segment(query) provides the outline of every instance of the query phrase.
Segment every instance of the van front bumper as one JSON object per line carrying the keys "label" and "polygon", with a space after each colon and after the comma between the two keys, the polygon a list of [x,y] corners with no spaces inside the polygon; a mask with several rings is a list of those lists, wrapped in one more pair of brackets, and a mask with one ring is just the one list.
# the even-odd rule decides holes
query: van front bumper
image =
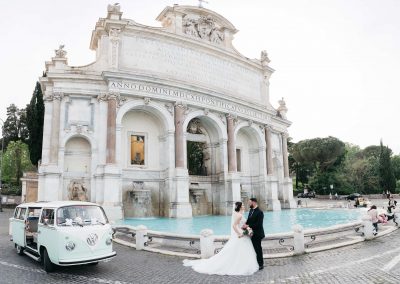
{"label": "van front bumper", "polygon": [[89,259],[85,258],[86,259],[72,260],[60,260],[58,264],[58,265],[63,266],[79,265],[83,264],[87,264],[95,262],[104,261],[112,258],[116,256],[116,252],[112,252],[112,253],[94,258]]}

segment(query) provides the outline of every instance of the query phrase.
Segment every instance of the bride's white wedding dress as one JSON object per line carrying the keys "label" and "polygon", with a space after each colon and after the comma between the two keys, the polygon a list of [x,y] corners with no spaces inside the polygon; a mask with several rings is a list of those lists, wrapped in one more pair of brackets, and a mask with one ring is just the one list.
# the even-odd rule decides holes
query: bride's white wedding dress
{"label": "bride's white wedding dress", "polygon": [[[258,271],[259,267],[256,256],[250,237],[246,236],[239,238],[231,227],[232,234],[229,240],[218,254],[215,255],[208,259],[192,260],[184,260],[183,262],[185,266],[190,266],[197,272],[206,274],[229,275],[250,275]],[[243,216],[237,227],[239,231],[242,231],[241,227],[246,221]],[[233,215],[232,219],[233,221],[236,215]],[[233,214],[239,214],[235,212]]]}

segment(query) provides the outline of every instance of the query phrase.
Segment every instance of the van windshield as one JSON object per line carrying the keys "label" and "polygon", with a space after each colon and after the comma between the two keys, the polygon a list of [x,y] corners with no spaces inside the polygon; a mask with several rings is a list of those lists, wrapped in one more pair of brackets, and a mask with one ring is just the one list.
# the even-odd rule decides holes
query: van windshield
{"label": "van windshield", "polygon": [[103,210],[101,207],[93,205],[75,205],[71,206],[62,207],[57,210],[57,225],[62,226],[76,226],[74,225],[82,226],[91,225],[104,224],[108,222]]}

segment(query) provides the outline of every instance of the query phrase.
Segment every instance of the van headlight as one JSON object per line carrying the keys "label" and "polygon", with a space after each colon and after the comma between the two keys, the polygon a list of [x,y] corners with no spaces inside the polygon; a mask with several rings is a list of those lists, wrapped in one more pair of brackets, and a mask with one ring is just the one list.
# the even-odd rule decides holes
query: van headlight
{"label": "van headlight", "polygon": [[111,238],[107,238],[105,243],[107,244],[105,245],[111,245],[112,243],[112,239]]}
{"label": "van headlight", "polygon": [[74,250],[75,246],[76,246],[74,242],[71,241],[69,242],[65,245],[65,247],[67,251],[71,251]]}

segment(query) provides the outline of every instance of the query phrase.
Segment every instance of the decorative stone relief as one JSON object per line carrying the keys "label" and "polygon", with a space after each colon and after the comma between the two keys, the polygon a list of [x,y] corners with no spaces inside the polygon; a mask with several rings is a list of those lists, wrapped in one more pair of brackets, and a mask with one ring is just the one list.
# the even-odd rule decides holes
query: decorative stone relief
{"label": "decorative stone relief", "polygon": [[224,34],[221,29],[216,26],[215,21],[211,16],[201,16],[196,19],[191,15],[186,15],[183,19],[183,33],[192,37],[199,38],[213,43],[220,44],[224,41]]}
{"label": "decorative stone relief", "polygon": [[114,5],[109,4],[107,7],[108,12],[111,13],[120,13],[120,8],[119,3],[115,3]]}
{"label": "decorative stone relief", "polygon": [[204,130],[203,132],[204,126],[203,128],[200,119],[196,118],[193,118],[189,123],[187,127],[187,132],[193,134],[204,134]]}
{"label": "decorative stone relief", "polygon": [[121,96],[119,93],[115,92],[111,92],[107,94],[104,94],[98,95],[97,99],[99,102],[102,101],[106,102],[106,101],[114,99],[117,103],[117,107],[119,107],[123,105],[125,103],[127,99],[126,98]]}
{"label": "decorative stone relief", "polygon": [[248,120],[248,125],[251,127],[253,124],[253,120]]}
{"label": "decorative stone relief", "polygon": [[149,105],[149,104],[151,100],[150,98],[146,97],[145,96],[144,101],[145,105]]}
{"label": "decorative stone relief", "polygon": [[69,200],[80,201],[88,201],[87,192],[88,191],[86,187],[85,188],[84,183],[76,180],[72,180],[69,184],[68,189],[68,198]]}
{"label": "decorative stone relief", "polygon": [[172,103],[168,103],[163,106],[165,106],[167,110],[171,115],[172,117],[174,114],[174,105]]}
{"label": "decorative stone relief", "polygon": [[204,109],[204,114],[206,117],[209,113],[210,112],[209,109]]}
{"label": "decorative stone relief", "polygon": [[51,95],[45,96],[44,100],[47,101],[59,100],[60,102],[63,99],[64,95],[64,94],[60,92],[57,92],[53,93]]}
{"label": "decorative stone relief", "polygon": [[60,45],[58,50],[57,48],[55,51],[56,58],[65,58],[67,53],[63,48],[64,48],[64,45]]}

